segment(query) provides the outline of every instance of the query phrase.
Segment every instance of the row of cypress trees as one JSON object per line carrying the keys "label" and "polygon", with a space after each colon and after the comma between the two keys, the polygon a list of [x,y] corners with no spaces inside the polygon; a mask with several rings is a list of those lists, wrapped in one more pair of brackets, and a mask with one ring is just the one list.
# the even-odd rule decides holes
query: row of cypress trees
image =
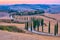
{"label": "row of cypress trees", "polygon": [[[33,18],[31,24],[31,31],[32,29],[32,25],[33,25],[33,30],[36,30],[36,27],[38,32],[39,30],[39,26],[42,26],[42,33],[43,31],[44,19],[37,19]],[[29,26],[27,21],[25,24],[25,29],[28,30],[28,26]],[[32,24],[32,23],[33,23],[33,24]]]}
{"label": "row of cypress trees", "polygon": [[[39,30],[39,26],[42,26],[42,32],[44,32],[44,19],[34,19],[34,17],[31,23],[31,27],[30,27],[32,32],[32,30],[36,30],[36,27],[38,32]],[[57,35],[58,33],[58,21],[56,25],[55,23],[54,30],[54,35]],[[49,20],[48,27],[48,32],[50,35],[50,26],[51,24]],[[26,22],[25,29],[28,30],[28,25],[29,27],[28,23],[29,22]],[[32,23],[33,21],[33,25]]]}
{"label": "row of cypress trees", "polygon": [[[33,30],[36,30],[36,27],[38,32],[39,30],[39,26],[42,26],[42,33],[43,31],[44,19],[37,19],[33,18],[32,23],[33,21]],[[32,24],[31,23],[31,25],[32,25]],[[31,26],[31,28],[32,28],[32,27]]]}

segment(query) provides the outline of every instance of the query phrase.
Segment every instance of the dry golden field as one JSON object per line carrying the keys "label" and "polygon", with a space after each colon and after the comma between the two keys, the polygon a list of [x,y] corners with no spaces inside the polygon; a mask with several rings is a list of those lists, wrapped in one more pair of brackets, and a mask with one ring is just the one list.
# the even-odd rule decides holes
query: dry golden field
{"label": "dry golden field", "polygon": [[[46,36],[42,35],[32,34],[20,33],[11,32],[5,31],[1,31],[0,29],[0,40],[60,40],[60,37],[54,36]],[[37,18],[43,18],[44,19],[44,23],[46,23],[47,25],[47,26],[44,26],[44,32],[48,32],[48,27],[48,22],[51,21],[51,33],[54,33],[54,25],[55,25],[57,21],[56,21],[52,19],[47,18],[42,16],[37,16]],[[16,26],[21,29],[24,29],[25,25],[26,24],[22,24],[12,23],[8,23],[0,22],[0,25],[3,25],[8,26],[6,25]],[[59,16],[60,18],[60,14],[50,15],[52,14],[46,14],[48,15],[44,14],[47,16],[55,18],[58,20],[60,20]],[[59,24],[59,33],[58,33],[60,36],[60,21]],[[40,30],[41,32],[41,28],[40,26]]]}

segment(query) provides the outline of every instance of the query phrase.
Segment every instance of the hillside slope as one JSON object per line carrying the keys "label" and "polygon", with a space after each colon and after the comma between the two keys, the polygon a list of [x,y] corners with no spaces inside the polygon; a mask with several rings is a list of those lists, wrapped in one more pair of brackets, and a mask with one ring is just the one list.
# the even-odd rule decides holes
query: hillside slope
{"label": "hillside slope", "polygon": [[0,40],[60,40],[60,37],[57,37],[45,36],[33,34],[33,35],[21,33],[14,33],[5,31],[1,31],[0,29]]}

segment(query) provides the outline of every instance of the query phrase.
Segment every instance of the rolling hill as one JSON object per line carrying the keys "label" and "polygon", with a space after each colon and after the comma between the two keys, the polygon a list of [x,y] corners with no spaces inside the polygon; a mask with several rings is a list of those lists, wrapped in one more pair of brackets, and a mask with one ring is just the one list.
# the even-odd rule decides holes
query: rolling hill
{"label": "rolling hill", "polygon": [[53,4],[50,5],[46,4],[16,4],[12,5],[0,5],[0,11],[6,11],[13,10],[22,11],[26,11],[24,10],[30,11],[40,9],[38,10],[43,10],[48,13],[54,13],[52,14],[56,13],[60,13],[60,5],[55,4],[57,5]]}

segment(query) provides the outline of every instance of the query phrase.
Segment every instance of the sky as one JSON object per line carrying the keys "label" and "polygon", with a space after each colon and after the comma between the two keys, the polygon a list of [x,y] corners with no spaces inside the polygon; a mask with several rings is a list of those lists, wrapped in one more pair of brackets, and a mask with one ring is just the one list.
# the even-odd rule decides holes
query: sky
{"label": "sky", "polygon": [[0,0],[0,5],[3,4],[3,5],[6,4],[60,4],[60,0]]}

